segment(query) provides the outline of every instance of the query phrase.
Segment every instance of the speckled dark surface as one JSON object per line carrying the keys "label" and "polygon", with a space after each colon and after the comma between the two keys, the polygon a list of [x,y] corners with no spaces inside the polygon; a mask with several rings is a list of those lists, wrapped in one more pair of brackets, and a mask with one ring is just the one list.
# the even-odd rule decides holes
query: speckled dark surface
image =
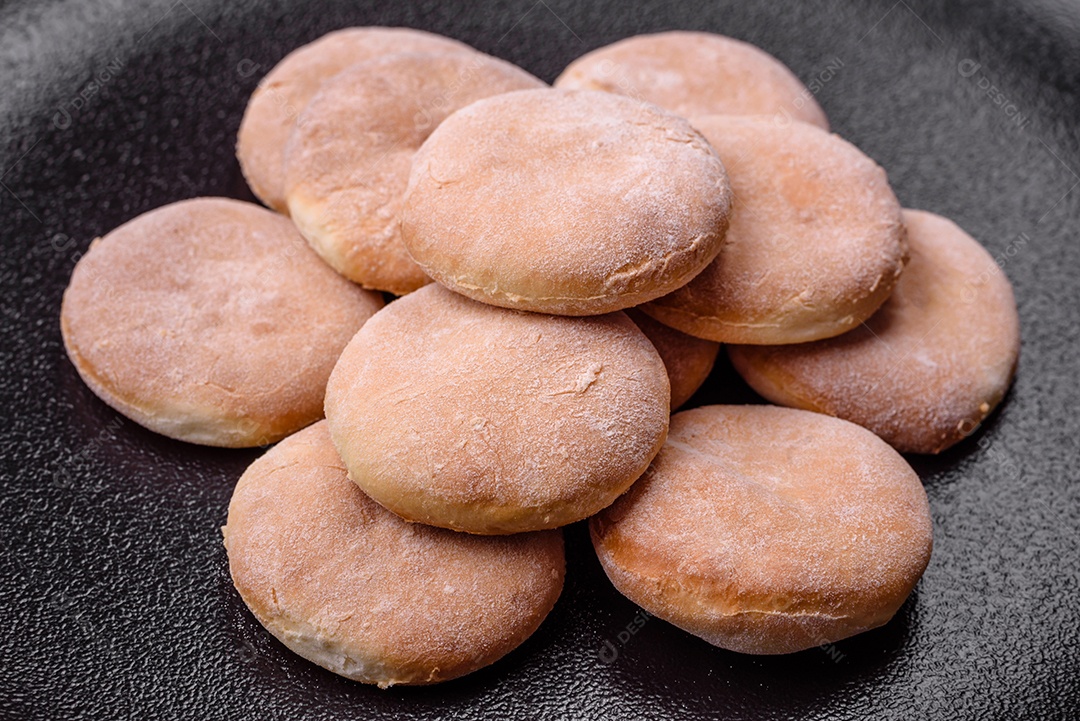
{"label": "speckled dark surface", "polygon": [[[0,491],[0,718],[174,718],[178,719],[511,718],[1076,718],[1080,712],[1080,426],[1079,188],[1080,4],[1046,0],[929,2],[574,2],[554,0],[490,3],[101,0],[0,4],[0,218],[2,222]],[[57,322],[61,294],[78,254],[93,237],[146,210],[196,194],[250,198],[231,152],[243,106],[260,76],[290,49],[332,29],[355,24],[407,24],[453,35],[551,80],[576,55],[630,34],[668,28],[702,28],[759,43],[815,85],[835,128],[884,165],[903,204],[949,215],[999,255],[1017,290],[1024,340],[1019,376],[1002,409],[972,439],[938,459],[912,459],[926,485],[934,515],[935,555],[915,594],[889,626],[834,646],[779,658],[752,658],[717,650],[655,619],[638,628],[635,608],[607,584],[579,525],[568,530],[569,572],[565,595],[536,636],[500,663],[471,677],[438,687],[381,691],[339,679],[291,655],[261,630],[231,588],[219,533],[233,482],[256,453],[200,449],[154,436],[111,412],[84,387],[63,354]],[[696,401],[746,401],[755,397],[722,366]]]}

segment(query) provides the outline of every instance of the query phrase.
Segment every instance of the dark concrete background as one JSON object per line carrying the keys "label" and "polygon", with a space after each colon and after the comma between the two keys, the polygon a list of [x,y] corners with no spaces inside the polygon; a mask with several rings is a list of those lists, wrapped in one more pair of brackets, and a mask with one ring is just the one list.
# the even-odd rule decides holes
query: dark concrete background
{"label": "dark concrete background", "polygon": [[[4,230],[0,266],[0,409],[0,619],[0,717],[5,718],[633,718],[1077,718],[1080,700],[1080,523],[1078,390],[1080,161],[1080,3],[1039,1],[690,3],[541,0],[483,3],[100,0],[93,2],[9,2],[0,6],[0,212]],[[232,154],[235,134],[248,94],[285,52],[334,28],[364,24],[410,25],[457,37],[549,80],[582,52],[632,34],[679,27],[712,30],[751,41],[777,55],[814,87],[836,130],[884,165],[903,204],[947,214],[1004,259],[1004,270],[1016,286],[1024,338],[1018,381],[1001,409],[973,438],[939,458],[912,458],[929,494],[935,525],[934,557],[916,592],[891,624],[852,640],[786,657],[756,658],[720,651],[658,620],[646,620],[606,582],[580,525],[568,529],[569,575],[564,596],[538,634],[504,660],[470,677],[438,687],[382,691],[345,681],[291,655],[260,628],[232,590],[219,533],[232,485],[257,452],[202,449],[152,435],[112,412],[84,387],[63,354],[57,322],[60,298],[75,260],[94,236],[161,204],[202,194],[250,198]],[[755,400],[723,362],[695,403]]]}

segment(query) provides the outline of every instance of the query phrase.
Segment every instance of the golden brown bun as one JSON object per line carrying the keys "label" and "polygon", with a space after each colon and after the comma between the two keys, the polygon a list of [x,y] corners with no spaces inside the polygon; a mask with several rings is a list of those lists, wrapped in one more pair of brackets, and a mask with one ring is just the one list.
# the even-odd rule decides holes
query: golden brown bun
{"label": "golden brown bun", "polygon": [[487,539],[406,522],[379,506],[349,481],[323,421],[282,441],[247,469],[233,493],[224,534],[233,581],[244,601],[264,627],[295,653],[341,676],[382,687],[398,684],[428,684],[455,678],[495,662],[530,636],[551,610],[563,587],[565,564],[561,531],[548,531]]}
{"label": "golden brown bun", "polygon": [[370,497],[408,520],[479,534],[501,534],[558,527],[587,517],[612,502],[645,470],[666,436],[670,398],[668,375],[655,348],[623,312],[583,319],[518,312],[478,303],[433,284],[389,305],[370,320],[345,349],[327,385],[326,410],[332,437],[354,480]]}
{"label": "golden brown bun", "polygon": [[828,130],[828,120],[812,94],[787,67],[774,57],[753,45],[720,35],[698,32],[674,31],[632,37],[592,51],[571,63],[555,82],[555,87],[605,91],[649,101],[685,117],[719,114],[732,115],[778,115],[783,119],[807,122]]}
{"label": "golden brown bun", "polygon": [[319,254],[337,271],[367,288],[405,295],[430,281],[409,256],[401,240],[399,221],[400,207],[414,153],[448,114],[481,98],[514,90],[544,87],[542,82],[512,64],[477,53],[459,54],[398,54],[354,65],[326,82],[308,105],[288,142],[285,159],[285,192],[291,218]]}
{"label": "golden brown bun", "polygon": [[1011,285],[991,256],[973,239],[951,221],[925,211],[904,210],[911,259],[890,299],[862,326],[837,338],[791,346],[729,346],[733,365],[754,389],[774,402],[837,416],[871,429],[901,452],[938,453],[970,434],[1002,399],[1015,373],[1020,347],[1019,320]]}
{"label": "golden brown bun", "polygon": [[240,126],[237,141],[237,154],[242,171],[255,195],[275,210],[287,212],[284,190],[284,151],[286,142],[299,117],[324,80],[357,63],[392,54],[409,52],[476,53],[471,47],[452,39],[421,31],[403,28],[359,27],[338,30],[292,52],[279,62],[261,81],[250,99]]}
{"label": "golden brown bun", "polygon": [[61,307],[61,328],[68,355],[86,384],[106,403],[143,426],[173,438],[206,445],[234,447],[268,444],[321,418],[324,388],[338,355],[365,320],[383,305],[381,297],[359,288],[337,275],[315,255],[286,218],[249,203],[217,198],[201,198],[174,203],[142,215],[94,241],[75,268]]}
{"label": "golden brown bun", "polygon": [[625,311],[656,348],[667,370],[671,387],[671,410],[676,409],[690,399],[706,380],[715,364],[720,345],[714,342],[690,336],[655,320],[636,308]]}
{"label": "golden brown bun", "polygon": [[503,307],[565,315],[594,315],[630,307],[675,290],[703,269],[720,252],[732,197],[722,163],[703,137],[684,120],[650,104],[607,93],[543,89],[510,93],[478,102],[453,114],[432,134],[415,157],[403,206],[402,234],[411,255],[435,281],[472,298]]}
{"label": "golden brown bun", "polygon": [[718,151],[729,173],[734,201],[727,242],[715,261],[686,286],[642,308],[653,317],[684,332],[719,342],[750,344],[781,344],[803,342],[841,334],[865,320],[886,300],[903,268],[906,252],[900,206],[889,185],[884,170],[848,142],[806,123],[778,124],[772,119],[758,117],[712,116],[691,120]]}
{"label": "golden brown bun", "polygon": [[768,406],[706,406],[673,415],[668,440],[642,480],[590,522],[594,546],[607,575],[622,593],[649,612],[717,646],[742,653],[763,654],[788,653],[836,641],[885,624],[900,607],[927,566],[932,545],[928,500],[918,477],[899,454],[867,430],[845,421],[804,411]]}

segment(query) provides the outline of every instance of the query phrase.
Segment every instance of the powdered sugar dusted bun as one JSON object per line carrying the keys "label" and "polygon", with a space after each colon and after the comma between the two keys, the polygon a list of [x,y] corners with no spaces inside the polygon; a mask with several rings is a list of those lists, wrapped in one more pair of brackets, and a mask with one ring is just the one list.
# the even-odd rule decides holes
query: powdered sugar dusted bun
{"label": "powdered sugar dusted bun", "polygon": [[429,684],[458,677],[492,663],[528,639],[550,611],[562,590],[565,564],[561,531],[552,531],[484,538],[406,522],[379,506],[349,481],[323,421],[282,441],[248,468],[234,490],[224,533],[233,583],[261,624],[295,653],[341,676],[386,688],[396,684]]}
{"label": "powdered sugar dusted bun", "polygon": [[688,285],[642,308],[656,319],[692,335],[726,343],[779,344],[804,342],[842,334],[867,318],[886,300],[903,268],[907,253],[900,207],[883,170],[850,143],[806,123],[777,124],[772,119],[730,116],[712,116],[692,121],[716,148],[730,173],[734,202],[728,240],[718,258]]}
{"label": "powdered sugar dusted bun", "polygon": [[323,81],[354,64],[391,54],[412,52],[477,53],[471,47],[452,39],[421,31],[403,28],[359,27],[334,31],[292,52],[278,63],[261,81],[250,99],[240,126],[237,141],[237,155],[243,172],[252,190],[264,203],[281,212],[287,211],[284,190],[284,150],[286,141],[302,112]]}
{"label": "powdered sugar dusted bun", "polygon": [[896,613],[924,571],[932,551],[931,524],[927,499],[918,477],[899,454],[867,430],[845,421],[803,411],[767,406],[708,406],[674,414],[667,442],[647,472],[625,495],[590,521],[594,546],[607,575],[621,592],[644,609],[717,646],[742,653],[761,654],[790,653],[839,640],[885,624]]}
{"label": "powdered sugar dusted bun", "polygon": [[739,115],[777,115],[782,119],[808,122],[828,130],[828,120],[813,95],[789,69],[773,56],[750,44],[724,36],[699,32],[674,31],[632,37],[590,52],[569,65],[555,83],[558,88],[599,90],[626,95],[655,103],[685,117],[693,117],[712,114]]}
{"label": "powdered sugar dusted bun", "polygon": [[717,343],[688,335],[663,324],[636,309],[627,309],[626,312],[656,348],[667,370],[671,387],[671,406],[673,410],[685,403],[703,384],[713,368],[720,347]]}
{"label": "powdered sugar dusted bun", "polygon": [[663,443],[668,423],[669,383],[663,363],[650,342],[623,312],[582,319],[517,312],[478,303],[433,284],[390,304],[367,323],[346,348],[332,374],[326,397],[326,412],[332,436],[353,480],[376,501],[408,520],[479,534],[502,534],[557,527],[583,519],[609,504],[638,478]]}
{"label": "powdered sugar dusted bun", "polygon": [[1002,399],[1015,373],[1020,347],[1019,319],[1011,286],[999,267],[982,246],[952,222],[926,211],[904,210],[911,259],[895,290],[879,311],[862,326],[837,338],[792,346],[729,346],[733,365],[754,389],[774,402],[838,416],[866,427],[903,452],[939,453],[972,432]]}
{"label": "powdered sugar dusted bun", "polygon": [[315,255],[286,218],[252,204],[217,198],[200,198],[171,204],[140,216],[96,240],[76,266],[62,303],[61,328],[67,353],[86,384],[110,406],[149,429],[177,439],[208,445],[234,447],[260,445],[274,441],[321,418],[325,385],[338,355],[358,328],[383,304],[380,296],[360,289],[336,274]]}
{"label": "powdered sugar dusted bun", "polygon": [[512,308],[564,315],[594,315],[630,307],[672,291],[701,271],[719,251],[727,225],[731,194],[722,163],[707,142],[687,122],[648,103],[600,92],[546,90],[521,91],[483,100],[453,114],[430,137],[415,157],[404,203],[402,233],[411,255],[436,281],[481,302]]}
{"label": "powdered sugar dusted bun", "polygon": [[446,115],[481,98],[513,90],[542,87],[543,83],[514,65],[478,53],[460,54],[399,54],[355,65],[327,81],[309,104],[287,145],[285,191],[291,217],[318,253],[337,271],[365,287],[404,295],[430,280],[409,256],[400,238],[399,211],[414,153]]}

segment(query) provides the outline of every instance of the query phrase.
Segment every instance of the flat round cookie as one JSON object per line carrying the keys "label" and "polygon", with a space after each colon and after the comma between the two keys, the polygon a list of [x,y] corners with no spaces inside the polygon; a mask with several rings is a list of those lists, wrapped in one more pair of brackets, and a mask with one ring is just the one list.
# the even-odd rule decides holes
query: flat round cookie
{"label": "flat round cookie", "polygon": [[684,287],[641,308],[654,318],[692,335],[726,343],[757,344],[800,343],[841,334],[865,320],[886,300],[902,270],[907,255],[900,206],[881,167],[851,144],[812,125],[797,122],[783,127],[763,117],[712,116],[691,120],[717,150],[729,173],[734,200],[726,244],[715,261]]}
{"label": "flat round cookie", "polygon": [[731,194],[722,162],[702,136],[686,121],[651,104],[607,93],[545,89],[511,93],[483,100],[453,114],[426,141],[414,160],[403,208],[402,234],[411,255],[431,277],[453,290],[483,302],[516,309],[564,315],[594,315],[627,308],[671,292],[699,273],[719,252],[727,226]]}
{"label": "flat round cookie", "polygon": [[287,212],[284,189],[284,150],[287,139],[309,101],[317,92],[322,82],[354,64],[397,53],[427,52],[472,54],[478,52],[463,43],[434,34],[406,28],[372,27],[355,27],[335,31],[293,51],[278,63],[261,81],[249,101],[238,132],[237,155],[243,173],[255,195],[270,207],[280,212]]}
{"label": "flat round cookie", "polygon": [[448,114],[479,99],[511,91],[545,86],[541,81],[509,63],[477,53],[457,54],[399,54],[355,65],[326,81],[307,107],[288,141],[285,160],[285,194],[291,218],[316,251],[337,271],[365,287],[402,295],[428,283],[428,278],[410,257],[400,239],[399,212],[414,153]]}
{"label": "flat round cookie", "polygon": [[372,318],[346,347],[328,383],[325,410],[334,442],[355,482],[376,501],[408,520],[478,534],[500,534],[559,527],[587,517],[609,504],[641,475],[663,442],[668,422],[670,396],[667,372],[653,345],[624,313],[578,319],[520,312],[481,304],[433,284],[392,303]]}
{"label": "flat round cookie", "polygon": [[590,52],[571,63],[554,83],[557,88],[597,90],[625,95],[654,103],[688,118],[714,114],[733,115],[771,115],[781,124],[793,120],[807,122],[828,130],[828,120],[810,90],[781,62],[756,46],[725,36],[701,32],[671,31],[628,38]]}
{"label": "flat round cookie", "polygon": [[86,384],[110,406],[141,425],[173,438],[206,445],[233,447],[261,445],[272,442],[321,418],[325,385],[340,352],[363,323],[383,305],[382,298],[344,280],[321,261],[286,218],[252,204],[220,198],[199,198],[170,204],[133,219],[94,242],[75,267],[61,308],[61,329],[68,355]]}
{"label": "flat round cookie", "polygon": [[867,430],[849,422],[805,411],[768,406],[707,406],[674,414],[667,442],[647,472],[623,497],[589,521],[594,547],[608,577],[623,594],[649,612],[721,648],[752,654],[789,653],[834,642],[887,623],[907,598],[926,567],[932,548],[930,508],[919,478],[899,454]]}
{"label": "flat round cookie", "polygon": [[343,677],[380,686],[430,684],[458,677],[495,662],[527,639],[549,613],[561,592],[565,571],[562,533],[553,531],[484,538],[406,522],[372,501],[349,480],[323,421],[283,440],[249,467],[234,489],[224,533],[232,579],[240,595],[262,625],[295,653]]}
{"label": "flat round cookie", "polygon": [[754,389],[774,402],[837,416],[869,428],[902,452],[939,453],[972,433],[1003,398],[1015,374],[1020,348],[1019,319],[1011,285],[992,257],[980,244],[951,221],[926,211],[904,210],[911,259],[894,292],[878,312],[857,329],[836,338],[790,346],[728,346],[733,365]]}

